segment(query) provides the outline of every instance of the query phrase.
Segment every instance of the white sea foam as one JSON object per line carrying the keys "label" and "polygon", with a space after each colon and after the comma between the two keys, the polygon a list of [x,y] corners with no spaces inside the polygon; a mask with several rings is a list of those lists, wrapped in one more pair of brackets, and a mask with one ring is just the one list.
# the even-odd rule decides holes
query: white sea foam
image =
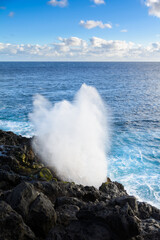
{"label": "white sea foam", "polygon": [[33,126],[28,122],[22,122],[7,120],[0,120],[0,129],[2,129],[6,131],[11,131],[19,135],[21,135],[27,137],[32,137],[34,135]]}
{"label": "white sea foam", "polygon": [[109,140],[106,116],[106,109],[100,96],[95,88],[83,84],[82,86],[75,96],[73,102],[69,102],[65,100],[55,104],[54,106],[41,95],[36,95],[34,102],[34,108],[33,112],[30,116],[31,121],[35,128],[36,133],[36,137],[33,144],[35,150],[46,163],[54,168],[63,180],[69,181],[73,181],[76,183],[86,185],[92,185],[96,187],[100,186],[102,182],[106,180],[107,171],[106,148],[109,144]]}

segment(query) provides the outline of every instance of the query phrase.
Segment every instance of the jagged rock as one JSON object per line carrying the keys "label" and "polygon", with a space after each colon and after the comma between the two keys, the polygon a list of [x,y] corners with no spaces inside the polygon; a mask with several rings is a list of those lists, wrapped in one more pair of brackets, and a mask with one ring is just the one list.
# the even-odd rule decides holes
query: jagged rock
{"label": "jagged rock", "polygon": [[151,205],[144,202],[140,202],[139,204],[138,202],[138,211],[139,209],[138,213],[140,218],[142,219],[146,219],[151,217],[155,219],[160,221],[160,210],[155,207],[151,206]]}
{"label": "jagged rock", "polygon": [[35,187],[31,184],[26,182],[23,182],[20,184],[12,190],[12,191],[7,197],[6,201],[10,204],[12,208],[18,212],[20,214],[21,214],[24,219],[27,219],[29,208],[30,204],[36,199],[39,194],[34,188]]}
{"label": "jagged rock", "polygon": [[138,202],[135,197],[128,195],[121,183],[111,181],[109,178],[107,182],[102,184],[99,190],[93,187],[78,185],[74,183],[64,182],[59,179],[53,170],[44,165],[33,152],[31,145],[31,139],[24,138],[16,135],[10,132],[6,132],[0,131],[0,240],[29,240],[33,239],[40,240],[116,240],[160,240],[160,210],[146,203]]}
{"label": "jagged rock", "polygon": [[51,202],[44,194],[40,193],[38,196],[30,206],[27,221],[28,224],[38,237],[45,237],[49,231],[56,223],[57,218],[55,210],[53,205]]}
{"label": "jagged rock", "polygon": [[31,143],[31,139],[20,136],[17,135],[11,132],[7,132],[0,130],[0,143],[1,149],[0,149],[4,154],[4,155],[8,152],[11,157],[12,155],[17,157],[21,157],[22,159],[27,158],[25,159],[31,161],[35,159],[35,155],[33,151],[32,150]]}
{"label": "jagged rock", "polygon": [[123,186],[123,185],[117,182],[105,182],[107,183],[103,183],[100,187],[99,190],[105,193],[107,198],[109,199],[113,199],[114,198],[128,195]]}
{"label": "jagged rock", "polygon": [[50,200],[51,202],[55,203],[56,199],[60,196],[64,196],[66,193],[59,185],[57,182],[58,181],[53,180],[49,182],[47,182],[41,181],[43,182],[37,181],[33,181],[33,184],[35,188],[36,189],[41,192],[45,194]]}
{"label": "jagged rock", "polygon": [[58,207],[65,205],[65,204],[74,205],[78,206],[80,208],[84,207],[86,204],[86,203],[74,197],[68,197],[64,196],[62,197],[58,197],[55,204],[57,208]]}
{"label": "jagged rock", "polygon": [[[4,189],[9,189],[15,186],[20,183],[21,179],[21,177],[17,174],[14,173],[9,170],[9,171],[2,169],[0,169],[0,188],[6,190]],[[7,167],[4,168],[7,169]]]}
{"label": "jagged rock", "polygon": [[123,197],[118,197],[113,200],[113,204],[116,205],[118,205],[122,207],[126,205],[128,203],[132,210],[133,209],[136,213],[138,210],[138,205],[135,197],[133,196],[121,196]]}
{"label": "jagged rock", "polygon": [[3,240],[35,240],[36,238],[34,234],[31,230],[24,222],[21,216],[9,206],[6,202],[2,201],[0,201],[0,239]]}
{"label": "jagged rock", "polygon": [[69,225],[70,222],[74,220],[77,220],[76,213],[80,210],[78,206],[75,205],[65,204],[61,206],[56,209],[57,217],[57,223],[60,224],[65,225]]}
{"label": "jagged rock", "polygon": [[87,192],[84,194],[82,199],[84,200],[82,201],[89,202],[93,202],[97,201],[100,197],[100,194],[98,190],[93,187],[91,187],[85,186],[84,188]]}
{"label": "jagged rock", "polygon": [[126,239],[130,237],[130,238],[139,234],[140,233],[139,228],[139,221],[136,219],[132,213],[131,215],[126,206],[122,207],[115,205],[114,206],[109,204],[100,203],[96,205],[95,206],[91,205],[90,206],[80,210],[77,214],[78,219],[88,221],[94,221],[92,222],[99,220],[108,226],[108,228],[115,232],[117,236],[118,238],[118,236],[122,239]]}
{"label": "jagged rock", "polygon": [[[63,195],[70,197],[74,197],[79,199],[85,202],[94,202],[102,198],[103,200],[103,198],[107,199],[106,198],[103,193],[103,192],[98,191],[95,187],[84,186],[80,185],[76,185],[76,184],[72,182],[73,183],[58,182],[58,184],[60,188],[63,193]],[[61,195],[62,197],[62,194]]]}
{"label": "jagged rock", "polygon": [[145,240],[151,240],[149,239],[155,240],[159,240],[160,238],[160,223],[159,221],[155,221],[155,219],[149,218],[150,219],[143,220],[141,223],[141,228],[143,229],[142,231],[142,235]]}
{"label": "jagged rock", "polygon": [[17,135],[11,132],[5,132],[1,130],[0,131],[0,165],[1,169],[5,170],[9,167],[13,172],[19,174],[17,175],[27,176],[29,180],[40,178],[44,180],[49,180],[53,177],[52,174],[48,168],[44,168],[44,164],[40,162],[37,155],[33,152],[32,147],[32,139],[26,138],[21,136],[17,136]]}
{"label": "jagged rock", "polygon": [[10,131],[8,132],[1,130],[0,131],[0,145],[13,146],[18,146],[22,144],[22,142],[24,142],[28,144],[29,140],[30,139],[20,136],[19,136]]}
{"label": "jagged rock", "polygon": [[46,239],[47,240],[67,240],[66,236],[65,236],[66,234],[66,230],[65,232],[64,226],[58,225],[56,225],[49,233]]}
{"label": "jagged rock", "polygon": [[93,221],[87,220],[89,221],[75,221],[70,224],[66,229],[66,235],[68,238],[69,239],[88,240],[95,240],[99,239],[104,240],[116,240],[120,239],[114,234],[114,231],[111,231],[108,227],[107,225],[100,221],[99,220]]}

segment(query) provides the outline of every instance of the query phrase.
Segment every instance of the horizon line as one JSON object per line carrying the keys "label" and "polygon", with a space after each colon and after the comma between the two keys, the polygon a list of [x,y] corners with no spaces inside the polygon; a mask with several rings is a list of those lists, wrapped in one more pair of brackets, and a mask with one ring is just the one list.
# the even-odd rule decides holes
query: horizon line
{"label": "horizon line", "polygon": [[48,62],[53,63],[63,63],[61,62],[66,63],[84,63],[82,62],[86,63],[84,62],[89,63],[99,63],[97,62],[102,63],[160,63],[160,59],[159,61],[147,61],[149,60],[140,61],[142,60],[138,61],[139,60],[135,61],[84,61],[86,60],[82,61],[75,60],[70,61],[66,60],[56,61],[52,60],[54,61],[40,60],[42,61],[38,60],[33,61],[31,60],[14,60],[16,61],[12,60],[12,61],[7,60],[1,61],[0,59],[0,63],[7,63],[7,62],[9,63],[14,62],[12,63],[17,62],[17,63],[20,62],[18,63],[23,62],[30,62],[30,63],[34,62],[32,63],[37,62],[42,62],[46,63],[44,62],[48,63],[46,62],[50,63]]}

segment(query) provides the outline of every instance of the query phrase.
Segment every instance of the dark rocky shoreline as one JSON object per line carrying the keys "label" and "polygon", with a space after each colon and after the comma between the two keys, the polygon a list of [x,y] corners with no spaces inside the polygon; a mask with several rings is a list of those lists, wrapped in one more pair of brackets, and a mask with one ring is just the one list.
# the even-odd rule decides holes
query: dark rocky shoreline
{"label": "dark rocky shoreline", "polygon": [[15,135],[13,132],[5,132],[0,130],[0,240],[30,240],[34,239],[41,240],[43,239],[48,240],[118,240],[133,239],[141,240],[145,239],[160,240],[160,210],[146,203],[138,202],[134,196],[129,196],[125,190],[122,184],[108,180],[107,182],[102,184],[99,190],[93,187],[78,185],[60,180],[56,175],[53,170],[43,164],[34,153],[31,146],[31,139]]}

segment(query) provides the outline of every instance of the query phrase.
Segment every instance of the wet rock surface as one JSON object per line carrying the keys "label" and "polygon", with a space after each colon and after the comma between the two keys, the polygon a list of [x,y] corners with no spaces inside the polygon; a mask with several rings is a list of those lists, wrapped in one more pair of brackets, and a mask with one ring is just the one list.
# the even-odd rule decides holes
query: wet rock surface
{"label": "wet rock surface", "polygon": [[138,202],[135,197],[128,195],[122,184],[108,180],[107,182],[102,184],[99,190],[93,187],[83,186],[61,181],[56,175],[53,170],[43,164],[34,153],[31,146],[31,139],[18,136],[11,132],[0,131],[0,240],[44,240],[123,240],[127,239],[136,240],[146,240],[150,239],[155,240],[160,240],[160,210],[146,203]]}

